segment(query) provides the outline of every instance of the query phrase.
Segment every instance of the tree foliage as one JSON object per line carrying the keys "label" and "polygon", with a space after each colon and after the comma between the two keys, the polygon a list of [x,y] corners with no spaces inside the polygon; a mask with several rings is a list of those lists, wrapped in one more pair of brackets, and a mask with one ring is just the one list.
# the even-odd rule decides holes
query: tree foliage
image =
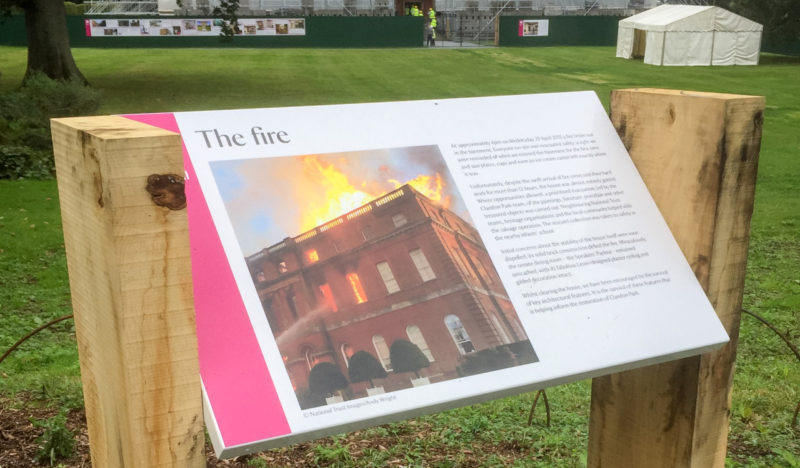
{"label": "tree foliage", "polygon": [[717,0],[714,4],[764,25],[763,35],[765,39],[777,42],[789,42],[800,40],[800,1],[796,0]]}
{"label": "tree foliage", "polygon": [[240,0],[220,0],[219,5],[215,7],[212,12],[214,18],[222,19],[222,23],[220,37],[223,41],[231,41],[234,36],[241,33],[240,27],[238,21],[238,12],[240,5]]}
{"label": "tree foliage", "polygon": [[0,93],[0,179],[35,178],[43,179],[52,177],[54,173],[54,165],[50,127],[50,118],[95,114],[100,105],[100,93],[85,86],[77,80],[52,80],[41,74],[33,74],[19,90]]}
{"label": "tree foliage", "polygon": [[354,383],[368,381],[371,387],[374,387],[372,379],[386,377],[387,373],[377,359],[371,354],[363,350],[355,353],[349,360],[349,368],[348,372],[350,381]]}
{"label": "tree foliage", "polygon": [[338,367],[334,364],[329,362],[321,362],[312,368],[309,375],[309,388],[312,393],[316,395],[325,396],[332,394],[341,389],[347,387],[349,383]]}
{"label": "tree foliage", "polygon": [[419,370],[430,366],[430,362],[418,346],[407,340],[399,339],[392,343],[390,350],[390,359],[393,370],[398,373],[407,372],[414,372],[417,378],[420,378]]}

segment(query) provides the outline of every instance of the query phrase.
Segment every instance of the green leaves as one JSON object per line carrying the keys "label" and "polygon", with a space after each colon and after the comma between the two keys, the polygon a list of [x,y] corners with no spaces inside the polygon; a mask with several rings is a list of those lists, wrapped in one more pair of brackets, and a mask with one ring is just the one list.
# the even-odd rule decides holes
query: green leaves
{"label": "green leaves", "polygon": [[75,436],[66,426],[66,416],[63,412],[46,420],[40,421],[32,420],[33,426],[44,428],[44,433],[36,439],[37,443],[41,446],[37,454],[37,460],[41,463],[49,463],[51,467],[59,460],[70,456],[74,452],[75,446]]}

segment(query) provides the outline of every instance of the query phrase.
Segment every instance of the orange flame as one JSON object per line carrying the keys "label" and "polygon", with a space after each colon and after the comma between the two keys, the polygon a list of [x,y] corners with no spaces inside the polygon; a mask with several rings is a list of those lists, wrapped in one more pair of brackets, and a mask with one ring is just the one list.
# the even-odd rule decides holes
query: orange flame
{"label": "orange flame", "polygon": [[[322,190],[325,202],[321,204],[309,204],[303,211],[303,217],[301,221],[301,229],[305,231],[327,222],[370,202],[384,194],[380,192],[368,191],[365,181],[360,189],[355,187],[346,174],[335,167],[334,164],[321,161],[315,156],[311,155],[303,157],[304,172],[309,179],[315,181]],[[444,182],[440,173],[433,175],[420,175],[411,180],[403,182],[393,179],[388,180],[396,189],[407,183],[434,202],[448,208],[451,202],[451,197],[444,194]]]}
{"label": "orange flame", "polygon": [[[426,175],[419,175],[415,178],[406,182],[404,182],[434,202],[445,208],[449,208],[451,201],[451,197],[444,195],[444,183],[440,174],[436,173],[434,176]],[[395,185],[395,189],[405,184],[390,178],[389,182]]]}
{"label": "orange flame", "polygon": [[349,181],[347,176],[336,168],[333,164],[329,164],[319,161],[315,156],[307,156],[303,158],[304,170],[309,175],[309,179],[316,181],[324,191],[324,197],[327,201],[327,205],[306,207],[301,224],[304,231],[324,223],[371,201],[375,195],[356,189]]}

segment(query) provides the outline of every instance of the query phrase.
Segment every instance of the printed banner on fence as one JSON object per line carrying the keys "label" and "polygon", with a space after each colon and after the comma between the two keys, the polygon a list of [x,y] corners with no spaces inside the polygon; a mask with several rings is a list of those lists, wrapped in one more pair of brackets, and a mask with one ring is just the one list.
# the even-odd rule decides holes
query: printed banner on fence
{"label": "printed banner on fence", "polygon": [[[90,37],[149,37],[178,36],[218,36],[222,33],[223,20],[210,18],[178,19],[180,18],[136,19],[132,18],[118,19],[95,18],[85,20],[86,35]],[[240,18],[238,29],[234,34],[246,36],[301,36],[306,34],[305,18]]]}
{"label": "printed banner on fence", "polygon": [[[347,105],[198,112],[129,117],[181,132],[186,149],[187,189],[201,371],[209,433],[219,456],[227,457],[474,402],[701,353],[728,341],[726,334],[669,231],[594,92]],[[397,122],[437,122],[406,133]]]}
{"label": "printed banner on fence", "polygon": [[549,20],[519,20],[519,27],[518,36],[549,36]]}

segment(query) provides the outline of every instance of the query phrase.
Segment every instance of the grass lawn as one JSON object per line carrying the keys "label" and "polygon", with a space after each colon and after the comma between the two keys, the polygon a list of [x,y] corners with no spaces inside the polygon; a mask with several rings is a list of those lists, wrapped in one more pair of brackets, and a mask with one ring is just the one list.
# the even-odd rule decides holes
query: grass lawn
{"label": "grass lawn", "polygon": [[[181,49],[171,50],[75,49],[74,58],[90,82],[103,93],[102,113],[128,113],[306,105],[568,91],[594,89],[606,105],[612,88],[653,87],[764,95],[767,101],[744,304],[800,341],[800,59],[765,54],[759,67],[656,67],[614,58],[613,47],[542,48],[335,50]],[[545,428],[541,414],[531,428],[525,424],[533,395],[523,395],[269,452],[249,462],[250,466],[366,466],[401,465],[412,466],[584,466],[588,423],[589,382],[580,382],[548,390],[553,410],[553,426]],[[2,181],[0,190],[0,353],[28,331],[51,319],[70,312],[68,283],[55,181]],[[733,398],[729,459],[729,467],[800,467],[800,433],[790,427],[793,409],[800,399],[800,365],[776,335],[751,318],[743,316]],[[81,406],[79,371],[71,321],[67,320],[29,341],[0,366],[0,396],[68,408]],[[0,92],[17,87],[25,71],[26,50],[0,46]],[[420,119],[419,125],[437,125]]]}

